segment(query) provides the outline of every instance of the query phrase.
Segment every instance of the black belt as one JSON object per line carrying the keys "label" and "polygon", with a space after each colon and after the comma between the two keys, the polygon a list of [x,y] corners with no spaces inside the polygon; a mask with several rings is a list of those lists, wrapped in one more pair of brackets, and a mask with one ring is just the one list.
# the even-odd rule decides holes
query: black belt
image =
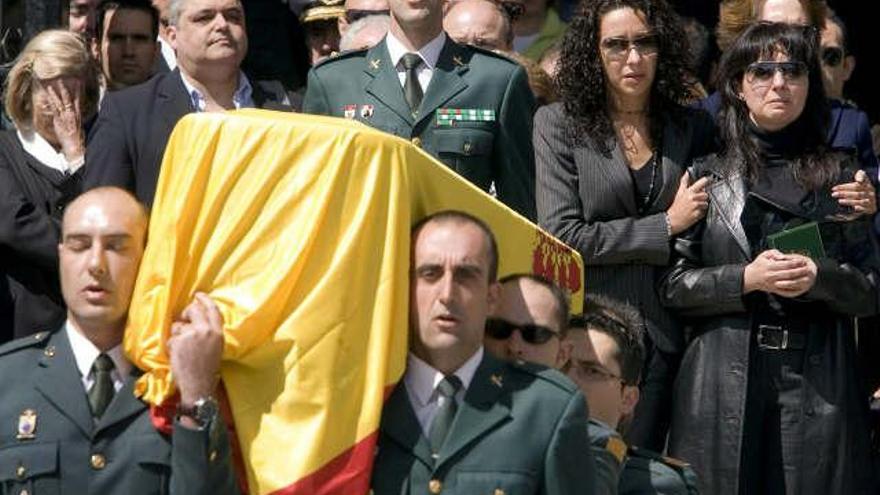
{"label": "black belt", "polygon": [[798,350],[805,349],[807,338],[806,334],[801,332],[793,331],[783,326],[771,325],[758,325],[757,338],[758,348],[762,350]]}

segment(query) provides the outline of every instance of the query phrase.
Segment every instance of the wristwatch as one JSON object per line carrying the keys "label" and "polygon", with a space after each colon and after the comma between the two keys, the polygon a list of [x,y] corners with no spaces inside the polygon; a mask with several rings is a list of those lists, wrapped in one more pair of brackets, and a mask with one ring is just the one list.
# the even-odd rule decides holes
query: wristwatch
{"label": "wristwatch", "polygon": [[211,423],[216,417],[219,410],[219,406],[217,400],[210,396],[198,398],[191,406],[186,406],[182,404],[178,405],[177,410],[178,416],[187,416],[193,419],[202,427]]}

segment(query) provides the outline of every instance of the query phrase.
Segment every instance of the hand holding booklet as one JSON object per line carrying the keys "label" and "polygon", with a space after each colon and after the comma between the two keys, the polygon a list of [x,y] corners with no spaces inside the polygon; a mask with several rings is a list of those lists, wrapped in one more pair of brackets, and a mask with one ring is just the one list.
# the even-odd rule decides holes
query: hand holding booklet
{"label": "hand holding booklet", "polygon": [[773,234],[767,236],[768,245],[773,248],[787,254],[792,253],[802,254],[815,260],[826,256],[822,238],[818,227],[818,223],[814,221]]}

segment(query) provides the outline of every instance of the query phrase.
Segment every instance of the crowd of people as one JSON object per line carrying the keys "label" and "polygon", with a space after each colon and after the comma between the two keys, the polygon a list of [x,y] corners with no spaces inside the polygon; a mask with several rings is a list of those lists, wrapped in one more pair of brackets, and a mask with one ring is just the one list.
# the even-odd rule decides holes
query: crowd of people
{"label": "crowd of people", "polygon": [[350,118],[407,140],[581,254],[585,269],[583,311],[573,315],[568,293],[534,273],[498,274],[498,241],[478,214],[444,210],[420,220],[411,230],[409,351],[405,374],[385,403],[371,482],[375,494],[409,493],[676,494],[872,494],[880,491],[880,387],[873,346],[880,308],[880,221],[876,222],[878,163],[868,116],[843,96],[854,67],[845,23],[821,0],[723,0],[715,33],[676,12],[666,0],[582,0],[577,4],[536,0],[320,0],[289,3],[303,29],[311,68],[304,88],[250,76],[241,69],[248,47],[247,21],[241,0],[70,0],[66,26],[41,32],[27,42],[5,75],[0,149],[0,375],[18,377],[0,384],[0,415],[14,426],[0,431],[0,493],[237,493],[242,490],[216,391],[223,341],[223,317],[209,296],[199,293],[171,325],[168,349],[180,400],[172,426],[160,432],[132,388],[138,375],[120,347],[165,148],[175,125],[185,114],[255,108]]}

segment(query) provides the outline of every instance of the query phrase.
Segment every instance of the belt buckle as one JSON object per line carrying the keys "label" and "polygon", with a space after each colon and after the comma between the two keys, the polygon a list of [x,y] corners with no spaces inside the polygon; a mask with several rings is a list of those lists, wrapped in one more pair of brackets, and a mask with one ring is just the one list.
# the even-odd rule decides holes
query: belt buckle
{"label": "belt buckle", "polygon": [[[789,342],[789,331],[781,326],[771,325],[759,325],[758,329],[757,342],[760,348],[771,350],[784,350],[788,348]],[[782,334],[782,341],[779,345],[766,343],[764,337],[764,330],[769,330],[783,333]]]}

